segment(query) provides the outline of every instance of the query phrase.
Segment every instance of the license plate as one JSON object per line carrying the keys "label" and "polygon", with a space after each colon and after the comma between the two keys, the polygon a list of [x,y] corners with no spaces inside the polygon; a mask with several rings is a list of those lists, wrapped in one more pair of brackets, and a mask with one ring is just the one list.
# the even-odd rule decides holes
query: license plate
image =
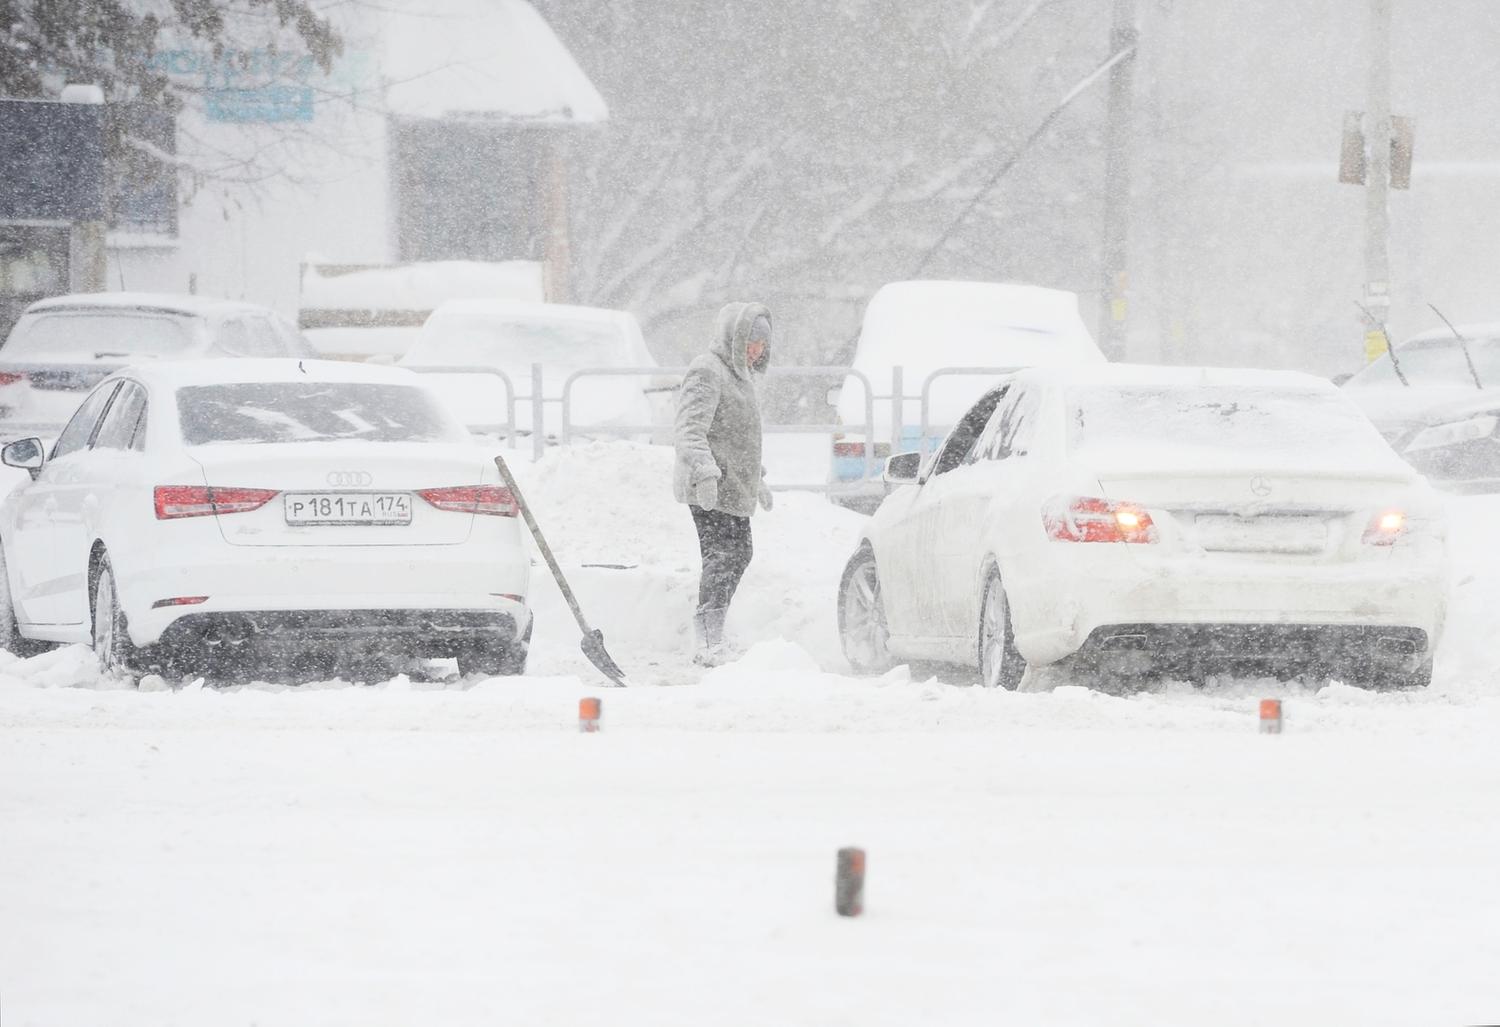
{"label": "license plate", "polygon": [[409,525],[412,518],[412,496],[408,493],[287,493],[284,498],[285,521],[289,525]]}
{"label": "license plate", "polygon": [[1195,526],[1199,544],[1208,551],[1270,553],[1307,553],[1323,551],[1327,543],[1327,523],[1323,518],[1308,516],[1268,516],[1245,518],[1233,516],[1201,516],[1196,517]]}

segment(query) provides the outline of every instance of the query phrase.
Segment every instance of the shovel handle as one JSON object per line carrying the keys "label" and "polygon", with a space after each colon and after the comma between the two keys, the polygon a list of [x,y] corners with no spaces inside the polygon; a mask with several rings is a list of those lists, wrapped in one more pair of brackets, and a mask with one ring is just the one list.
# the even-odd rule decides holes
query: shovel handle
{"label": "shovel handle", "polygon": [[500,474],[517,505],[532,535],[582,632],[587,636],[592,630],[585,620],[582,610],[540,529],[514,477],[502,456],[496,454],[494,461]]}

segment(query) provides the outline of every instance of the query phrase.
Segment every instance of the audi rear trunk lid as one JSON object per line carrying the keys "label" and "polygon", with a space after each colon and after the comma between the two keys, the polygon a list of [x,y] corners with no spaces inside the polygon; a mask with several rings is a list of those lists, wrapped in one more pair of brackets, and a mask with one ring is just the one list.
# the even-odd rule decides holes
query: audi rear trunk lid
{"label": "audi rear trunk lid", "polygon": [[470,537],[475,513],[440,510],[418,494],[424,490],[498,484],[498,472],[476,449],[461,444],[333,442],[214,444],[191,447],[190,454],[202,469],[204,484],[215,489],[261,489],[278,493],[253,511],[214,514],[225,541],[236,546],[425,546],[461,544]]}

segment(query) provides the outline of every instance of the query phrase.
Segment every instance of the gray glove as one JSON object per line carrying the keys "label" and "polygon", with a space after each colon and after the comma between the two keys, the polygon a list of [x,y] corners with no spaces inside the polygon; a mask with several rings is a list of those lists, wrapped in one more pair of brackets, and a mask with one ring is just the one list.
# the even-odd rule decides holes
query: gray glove
{"label": "gray glove", "polygon": [[706,478],[696,483],[694,487],[694,504],[705,510],[712,510],[716,507],[718,499],[718,486],[716,478]]}
{"label": "gray glove", "polygon": [[763,509],[770,511],[773,506],[773,495],[771,489],[763,480],[759,485],[758,496],[758,500]]}

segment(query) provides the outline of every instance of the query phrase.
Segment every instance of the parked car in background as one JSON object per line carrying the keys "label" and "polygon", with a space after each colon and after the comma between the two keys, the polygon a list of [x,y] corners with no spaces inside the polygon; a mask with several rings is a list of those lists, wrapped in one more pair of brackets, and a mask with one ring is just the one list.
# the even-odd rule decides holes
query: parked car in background
{"label": "parked car in background", "polygon": [[4,464],[31,472],[0,504],[0,645],[14,649],[47,642],[92,643],[105,669],[116,673],[263,665],[274,658],[329,660],[343,653],[457,658],[462,672],[522,673],[530,637],[529,562],[511,494],[501,485],[491,453],[477,445],[418,376],[398,369],[319,361],[250,359],[139,364],[113,373],[91,390],[48,453],[36,438],[13,441],[0,452]]}
{"label": "parked car in background", "polygon": [[314,353],[289,320],[257,304],[182,295],[121,292],[67,295],[29,305],[0,347],[0,432],[10,439],[26,433],[53,435],[70,417],[86,393],[119,367],[144,361],[212,357],[311,357]]}
{"label": "parked car in background", "polygon": [[[1075,293],[1021,284],[947,281],[911,281],[886,284],[877,291],[865,311],[849,377],[837,396],[837,417],[851,428],[833,441],[830,483],[847,487],[833,493],[835,501],[871,510],[886,493],[879,472],[891,450],[895,404],[890,395],[893,368],[902,368],[899,450],[932,449],[948,429],[973,402],[996,383],[996,374],[954,374],[935,379],[929,389],[925,438],[921,427],[923,387],[929,376],[943,368],[985,368],[1012,370],[1026,367],[1089,365],[1106,360],[1082,321]],[[858,375],[864,375],[874,393],[872,446],[860,426],[866,420],[866,388]]]}
{"label": "parked car in background", "polygon": [[1457,325],[1457,334],[1447,327],[1418,335],[1396,347],[1394,360],[1388,352],[1348,379],[1342,386],[1404,458],[1436,484],[1454,491],[1500,491],[1500,324]]}
{"label": "parked car in background", "polygon": [[[530,397],[533,364],[541,366],[549,400],[559,399],[568,376],[585,369],[656,367],[634,316],[626,311],[525,301],[472,299],[451,301],[439,306],[424,325],[414,345],[398,363],[402,366],[425,372],[461,420],[475,430],[528,436],[535,428],[531,398],[515,400],[513,422],[506,407],[507,394]],[[584,377],[570,388],[570,424],[586,433],[589,426],[635,427],[644,435],[654,420],[648,390],[659,384],[652,376]],[[544,435],[552,437],[562,434],[562,403],[545,401],[541,410]],[[438,368],[477,367],[493,373],[437,373]]]}
{"label": "parked car in background", "polygon": [[1446,611],[1446,532],[1442,502],[1424,480],[1392,451],[1356,406],[1331,383],[1299,373],[1110,365],[1090,368],[1029,370],[990,390],[964,414],[918,475],[916,453],[891,457],[887,474],[899,487],[875,513],[843,576],[838,601],[843,650],[856,670],[877,671],[898,659],[940,660],[977,666],[984,684],[1015,688],[1026,667],[1066,661],[1108,673],[1162,672],[1200,680],[1215,669],[1331,674],[1371,686],[1426,686]]}
{"label": "parked car in background", "polygon": [[410,262],[397,264],[337,264],[310,262],[302,264],[297,322],[309,344],[325,359],[396,361],[411,348],[434,309],[444,302],[472,297],[509,298],[541,302],[545,297],[545,274],[542,262],[521,260],[493,262],[451,260]]}

